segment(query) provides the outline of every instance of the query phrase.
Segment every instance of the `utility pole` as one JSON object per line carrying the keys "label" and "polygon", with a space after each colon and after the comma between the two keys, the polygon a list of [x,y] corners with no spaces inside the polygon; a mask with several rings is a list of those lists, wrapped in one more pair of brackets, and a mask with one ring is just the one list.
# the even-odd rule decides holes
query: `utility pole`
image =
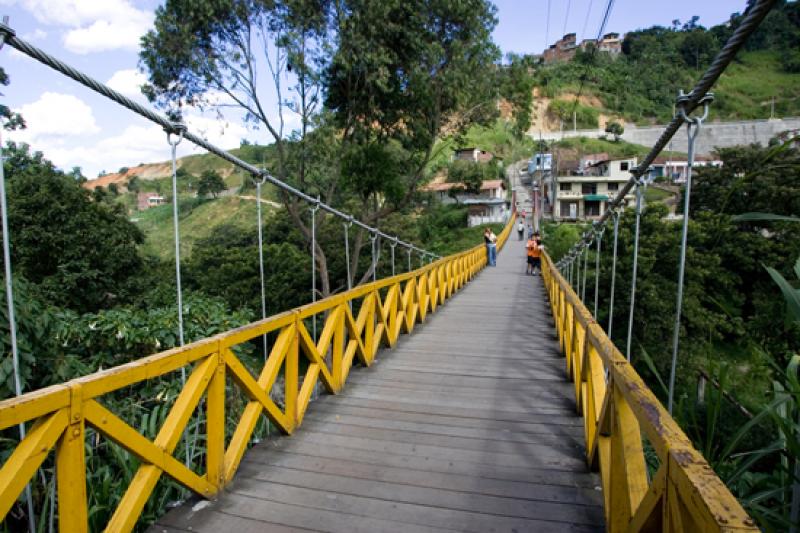
{"label": "utility pole", "polygon": [[771,103],[771,107],[770,120],[774,119],[775,118],[774,114],[775,104],[775,98],[776,97],[772,96]]}
{"label": "utility pole", "polygon": [[573,129],[576,134],[577,131],[577,124],[576,115],[576,111],[573,111]]}

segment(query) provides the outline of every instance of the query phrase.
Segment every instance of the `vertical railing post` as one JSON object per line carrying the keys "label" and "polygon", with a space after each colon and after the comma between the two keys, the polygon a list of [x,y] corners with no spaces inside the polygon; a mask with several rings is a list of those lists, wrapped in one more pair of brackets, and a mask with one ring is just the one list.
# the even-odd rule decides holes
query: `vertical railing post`
{"label": "vertical railing post", "polygon": [[297,404],[299,389],[298,383],[299,361],[299,314],[295,311],[295,319],[292,326],[286,326],[292,328],[292,333],[289,346],[285,358],[284,383],[284,399],[286,415],[292,429],[296,428],[299,421]]}
{"label": "vertical railing post", "polygon": [[342,303],[336,311],[338,315],[335,326],[332,342],[332,352],[331,371],[334,384],[338,391],[342,389],[344,385],[343,370],[343,354],[345,339],[345,316],[347,308],[346,304]]}
{"label": "vertical railing post", "polygon": [[225,433],[225,392],[226,370],[224,354],[219,350],[213,357],[217,357],[217,366],[208,386],[206,408],[207,421],[206,472],[207,479],[219,492],[225,484],[224,473]]}
{"label": "vertical railing post", "polygon": [[88,531],[88,508],[86,486],[85,440],[85,426],[82,411],[83,402],[81,385],[74,384],[70,386],[70,406],[69,423],[58,442],[56,453],[56,473],[58,497],[59,523],[59,528],[62,533],[83,532]]}

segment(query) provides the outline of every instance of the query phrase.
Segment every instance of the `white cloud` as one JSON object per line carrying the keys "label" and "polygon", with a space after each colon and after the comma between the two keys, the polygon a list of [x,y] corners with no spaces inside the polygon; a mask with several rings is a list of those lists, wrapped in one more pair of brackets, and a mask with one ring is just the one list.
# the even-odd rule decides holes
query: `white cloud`
{"label": "white cloud", "polygon": [[64,36],[64,44],[67,49],[78,54],[85,54],[118,49],[125,49],[135,51],[139,49],[140,39],[150,26],[150,20],[145,22],[141,20],[111,21],[99,20],[89,26],[71,30]]}
{"label": "white cloud", "polygon": [[115,72],[112,76],[106,83],[111,88],[131,98],[143,100],[144,98],[141,92],[141,86],[147,82],[146,76],[138,70],[132,69],[123,69]]}
{"label": "white cloud", "polygon": [[31,13],[40,23],[51,26],[70,28],[63,36],[65,47],[70,51],[81,54],[118,49],[138,50],[140,37],[152,26],[154,16],[153,12],[136,8],[127,0],[4,0],[4,4],[17,4]]}
{"label": "white cloud", "polygon": [[92,134],[99,132],[92,110],[84,101],[73,95],[53,92],[44,92],[37,101],[24,105],[17,109],[24,117],[28,127],[19,133],[20,140],[33,143],[45,140],[60,143],[66,138],[73,136]]}
{"label": "white cloud", "polygon": [[47,38],[48,33],[40,28],[38,28],[33,31],[23,35],[23,39],[30,41],[41,41]]}

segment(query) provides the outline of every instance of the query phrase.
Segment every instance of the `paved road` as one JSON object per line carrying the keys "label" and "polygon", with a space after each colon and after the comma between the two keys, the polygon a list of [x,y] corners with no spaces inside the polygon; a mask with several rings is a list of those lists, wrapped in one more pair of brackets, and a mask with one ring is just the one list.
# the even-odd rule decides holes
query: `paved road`
{"label": "paved road", "polygon": [[541,278],[524,275],[524,247],[513,237],[500,255],[497,268],[488,268],[391,351],[382,351],[371,368],[354,368],[342,394],[322,397],[310,406],[302,427],[292,436],[265,441],[248,452],[233,482],[217,502],[191,502],[167,514],[151,531],[236,532],[290,531],[371,532],[431,532],[435,531],[506,532],[597,531],[603,529],[602,497],[597,476],[586,471],[583,455],[582,423],[575,410],[571,388],[566,379]]}

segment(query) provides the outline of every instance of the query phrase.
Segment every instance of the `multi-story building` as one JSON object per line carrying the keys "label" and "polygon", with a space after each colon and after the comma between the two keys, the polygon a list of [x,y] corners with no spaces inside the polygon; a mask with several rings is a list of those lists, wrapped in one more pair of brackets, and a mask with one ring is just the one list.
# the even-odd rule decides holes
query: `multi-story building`
{"label": "multi-story building", "polygon": [[467,148],[462,148],[455,151],[453,157],[454,160],[461,160],[479,163],[483,163],[491,161],[494,157],[492,153],[478,148],[471,147]]}
{"label": "multi-story building", "polygon": [[[678,159],[670,157],[658,156],[649,168],[650,177],[655,178],[666,178],[667,182],[679,184],[685,183],[687,174],[688,162],[686,159]],[[693,168],[705,166],[711,166],[718,167],[723,165],[722,161],[713,157],[696,155]]]}
{"label": "multi-story building", "polygon": [[573,58],[578,49],[585,50],[590,46],[596,46],[598,51],[608,53],[615,56],[621,52],[622,48],[622,41],[618,33],[611,32],[606,34],[598,41],[595,39],[585,39],[577,43],[575,32],[567,34],[546,49],[542,54],[542,58],[545,63],[549,63],[559,61],[567,61]]}
{"label": "multi-story building", "polygon": [[431,183],[421,189],[431,193],[444,204],[458,203],[462,205],[468,206],[468,223],[469,227],[492,222],[505,222],[510,214],[506,198],[506,188],[503,180],[484,180],[478,194],[472,194],[458,190],[463,188],[462,184],[445,182]]}
{"label": "multi-story building", "polygon": [[[616,197],[619,191],[630,178],[630,172],[637,164],[637,158],[611,160],[607,158],[600,160],[583,158],[577,171],[572,175],[558,176],[556,180],[557,186],[555,212],[556,218],[563,220],[582,220],[598,218],[605,213],[609,201]],[[635,197],[632,192],[624,197],[630,206]],[[591,154],[592,158],[606,154]]]}

